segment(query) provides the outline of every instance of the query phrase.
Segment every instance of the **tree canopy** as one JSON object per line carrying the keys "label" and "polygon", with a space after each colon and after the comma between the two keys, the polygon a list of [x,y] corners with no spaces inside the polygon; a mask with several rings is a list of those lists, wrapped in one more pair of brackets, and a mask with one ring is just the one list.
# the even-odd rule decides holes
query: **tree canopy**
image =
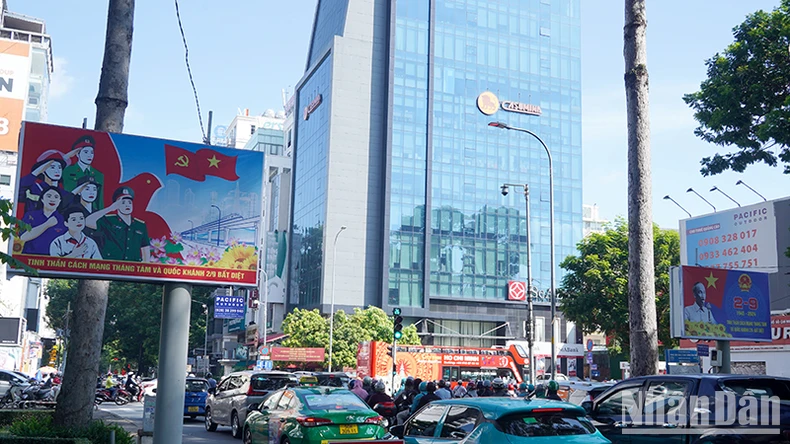
{"label": "tree canopy", "polygon": [[790,79],[790,55],[788,49],[790,42],[790,0],[782,0],[781,4],[771,12],[758,11],[748,16],[744,22],[733,29],[734,41],[722,53],[718,53],[706,61],[708,78],[702,82],[698,92],[685,95],[682,99],[695,111],[694,116],[700,125],[694,132],[700,139],[725,147],[736,147],[737,151],[703,158],[701,173],[705,176],[717,174],[729,169],[740,172],[753,163],[764,163],[774,167],[783,162],[785,174],[790,174]]}
{"label": "tree canopy", "polygon": [[[624,351],[629,350],[628,263],[628,226],[624,220],[618,219],[601,234],[592,234],[577,244],[579,256],[570,256],[561,263],[561,267],[568,271],[562,281],[560,292],[561,296],[560,307],[566,318],[572,321],[585,332],[601,331],[615,340],[616,345]],[[654,244],[655,284],[659,341],[666,347],[676,342],[671,338],[669,324],[669,267],[679,265],[680,247],[679,234],[673,230],[663,230],[654,225]]]}
{"label": "tree canopy", "polygon": [[[371,306],[365,309],[355,308],[353,314],[349,316],[342,309],[335,313],[334,322],[333,357],[333,366],[338,369],[356,366],[356,360],[359,342],[372,340],[391,342],[393,334],[393,321],[381,308]],[[283,345],[287,347],[324,347],[326,358],[324,364],[328,364],[329,352],[328,348],[329,340],[329,319],[323,317],[317,309],[311,310],[303,310],[296,308],[287,315],[282,325],[283,333],[288,334],[288,338],[283,341]],[[421,344],[415,325],[404,326],[403,336],[398,342],[402,344]]]}
{"label": "tree canopy", "polygon": [[[157,366],[158,358],[162,299],[163,291],[161,285],[143,284],[117,281],[111,283],[109,293],[103,341],[103,364],[124,365],[128,364],[133,368],[145,372],[149,366]],[[53,279],[47,284],[46,295],[50,300],[46,310],[47,322],[54,329],[63,329],[65,324],[67,305],[75,299],[77,292],[77,281]],[[193,301],[190,319],[190,348],[203,347],[205,330],[205,312],[201,304],[210,304],[213,288],[205,287],[193,287],[192,297]]]}

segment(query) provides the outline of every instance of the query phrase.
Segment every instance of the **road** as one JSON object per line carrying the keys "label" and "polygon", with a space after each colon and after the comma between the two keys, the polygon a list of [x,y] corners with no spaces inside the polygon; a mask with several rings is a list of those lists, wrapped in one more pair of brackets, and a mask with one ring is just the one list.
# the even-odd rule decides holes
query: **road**
{"label": "road", "polygon": [[[201,416],[196,419],[184,418],[183,435],[183,444],[231,443],[240,444],[241,441],[233,438],[229,427],[218,427],[217,432],[206,432],[202,418]],[[142,402],[134,402],[123,406],[119,406],[108,403],[102,404],[99,409],[119,416],[136,424],[138,429],[142,428],[143,406]]]}

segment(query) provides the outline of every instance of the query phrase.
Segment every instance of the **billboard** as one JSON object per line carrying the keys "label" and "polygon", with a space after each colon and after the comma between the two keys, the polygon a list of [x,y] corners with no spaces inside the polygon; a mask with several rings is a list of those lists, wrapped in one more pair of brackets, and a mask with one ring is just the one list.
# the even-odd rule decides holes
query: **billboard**
{"label": "billboard", "polygon": [[25,42],[0,39],[0,151],[17,151],[21,123],[24,116],[25,103],[28,91],[28,80],[30,73],[30,45]]}
{"label": "billboard", "polygon": [[769,274],[740,270],[724,270],[712,268],[681,266],[679,270],[673,269],[673,279],[676,283],[671,287],[671,328],[673,337],[693,339],[728,340],[771,341]]}
{"label": "billboard", "polygon": [[242,319],[241,323],[243,326],[243,318],[244,320],[246,310],[244,296],[234,296],[232,295],[226,296],[219,295],[215,296],[214,305],[214,319]]}
{"label": "billboard", "polygon": [[25,122],[22,129],[15,215],[26,224],[14,239],[11,254],[18,260],[39,271],[41,276],[152,281],[194,282],[215,285],[231,283],[240,286],[256,286],[260,229],[263,153],[150,138]]}
{"label": "billboard", "polygon": [[322,362],[325,358],[325,348],[299,348],[277,347],[271,347],[271,360],[274,361],[309,362]]}

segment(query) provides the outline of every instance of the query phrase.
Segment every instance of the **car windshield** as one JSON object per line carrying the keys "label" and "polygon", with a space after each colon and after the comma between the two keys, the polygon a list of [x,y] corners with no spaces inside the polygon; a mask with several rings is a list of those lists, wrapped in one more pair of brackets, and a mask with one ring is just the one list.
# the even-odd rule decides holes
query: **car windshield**
{"label": "car windshield", "polygon": [[585,417],[576,415],[572,412],[538,413],[527,412],[507,416],[497,421],[503,432],[507,434],[522,437],[541,437],[550,436],[581,435],[594,433],[595,428]]}
{"label": "car windshield", "polygon": [[277,390],[286,386],[292,379],[285,377],[273,377],[265,375],[253,375],[251,378],[250,383],[253,390],[258,391],[268,391]]}
{"label": "car windshield", "polygon": [[315,394],[307,394],[303,396],[304,401],[308,408],[312,410],[367,410],[368,406],[364,403],[353,393],[347,392],[345,393]]}
{"label": "car windshield", "polygon": [[335,375],[317,375],[318,385],[322,386],[337,387],[346,387],[349,380],[349,378]]}
{"label": "car windshield", "polygon": [[766,396],[771,397],[775,396],[784,401],[790,401],[790,387],[786,381],[773,379],[752,379],[747,378],[743,379],[727,379],[719,382],[723,390],[733,392],[737,395],[742,396],[752,396],[759,397]]}
{"label": "car windshield", "polygon": [[186,392],[203,392],[207,390],[208,386],[206,381],[196,380],[186,380]]}

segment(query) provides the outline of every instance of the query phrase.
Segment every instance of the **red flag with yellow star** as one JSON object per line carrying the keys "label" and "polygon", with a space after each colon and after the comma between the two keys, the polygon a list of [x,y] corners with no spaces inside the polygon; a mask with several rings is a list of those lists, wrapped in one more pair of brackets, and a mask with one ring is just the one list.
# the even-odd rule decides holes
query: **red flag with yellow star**
{"label": "red flag with yellow star", "polygon": [[684,290],[684,306],[688,306],[695,303],[695,298],[693,289],[694,285],[701,284],[704,286],[706,295],[705,302],[721,309],[723,305],[723,300],[725,285],[727,278],[728,270],[724,269],[717,269],[700,267],[684,266],[682,279]]}
{"label": "red flag with yellow star", "polygon": [[228,156],[211,149],[201,149],[196,152],[197,160],[202,172],[206,175],[219,177],[229,181],[235,181],[240,178],[236,173],[236,156]]}

